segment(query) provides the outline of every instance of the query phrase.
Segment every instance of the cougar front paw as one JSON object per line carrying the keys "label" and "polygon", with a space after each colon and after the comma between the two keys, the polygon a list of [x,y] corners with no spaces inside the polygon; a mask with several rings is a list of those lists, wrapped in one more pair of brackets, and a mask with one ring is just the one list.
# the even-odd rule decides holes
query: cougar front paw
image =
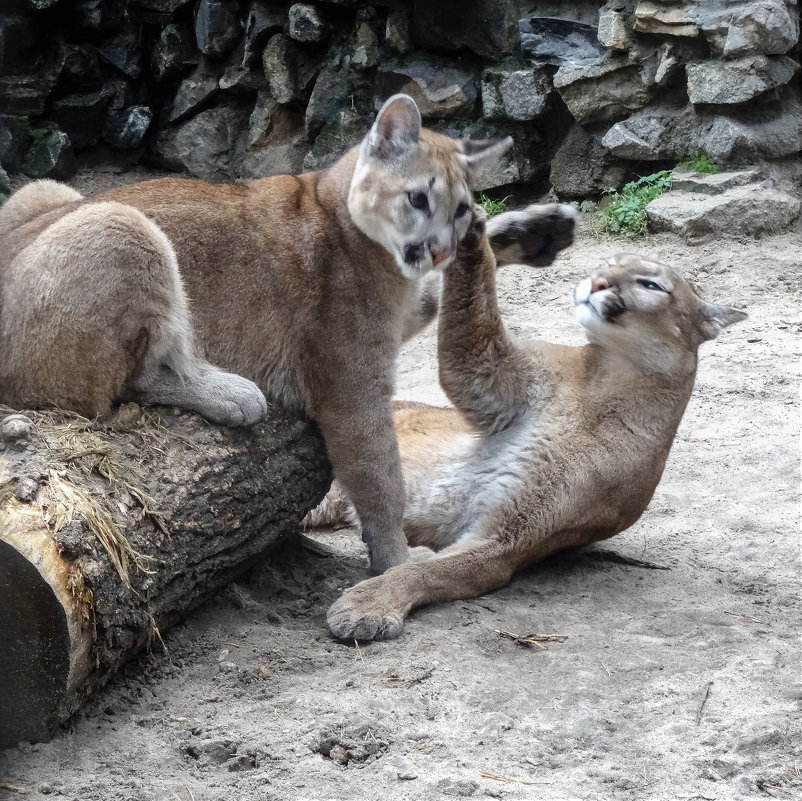
{"label": "cougar front paw", "polygon": [[264,417],[267,411],[267,405],[264,395],[255,383],[238,375],[219,371],[211,382],[211,392],[201,413],[213,422],[229,426],[244,426],[253,425]]}
{"label": "cougar front paw", "polygon": [[521,210],[503,213],[491,219],[488,224],[488,235],[497,259],[500,263],[517,263],[535,266],[545,266],[553,262],[558,252],[573,243],[577,216],[576,210],[571,205],[554,203],[545,205],[533,204]]}
{"label": "cougar front paw", "polygon": [[386,640],[398,638],[403,630],[403,613],[386,600],[382,593],[383,577],[365,580],[344,593],[329,609],[327,615],[327,623],[333,635],[337,638],[351,640]]}

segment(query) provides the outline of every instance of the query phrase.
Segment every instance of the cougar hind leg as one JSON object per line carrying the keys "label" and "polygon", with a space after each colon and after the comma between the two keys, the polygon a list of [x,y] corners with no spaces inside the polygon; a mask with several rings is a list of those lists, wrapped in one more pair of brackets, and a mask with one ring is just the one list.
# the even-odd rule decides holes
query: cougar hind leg
{"label": "cougar hind leg", "polygon": [[[252,407],[264,410],[264,399],[256,386],[240,378],[217,407],[203,392],[209,377],[216,390],[222,374],[195,355],[186,301],[172,247],[162,231],[137,210],[123,204],[106,202],[80,206],[57,220],[19,252],[7,269],[0,296],[0,394],[17,405],[50,405],[72,409],[88,416],[106,413],[113,402],[134,392],[140,399],[167,402],[139,391],[137,384],[158,384],[152,377],[165,371],[182,385],[184,403],[176,403],[191,409],[201,405],[213,420],[226,423],[250,422]],[[229,408],[229,400],[245,396],[236,410]]]}

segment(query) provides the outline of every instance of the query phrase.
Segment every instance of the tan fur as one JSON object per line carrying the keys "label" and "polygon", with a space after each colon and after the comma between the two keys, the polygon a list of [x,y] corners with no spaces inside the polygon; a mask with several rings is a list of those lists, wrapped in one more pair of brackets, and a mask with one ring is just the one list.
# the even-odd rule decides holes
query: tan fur
{"label": "tan fur", "polygon": [[[559,550],[610,537],[632,525],[644,511],[656,487],[693,386],[699,344],[745,316],[742,312],[702,302],[683,278],[669,267],[633,255],[621,255],[600,269],[592,284],[584,281],[577,290],[578,317],[585,320],[592,344],[574,348],[542,342],[515,343],[505,332],[495,297],[495,262],[478,213],[477,223],[461,244],[456,263],[446,270],[439,327],[440,382],[456,409],[409,406],[395,412],[407,488],[404,527],[410,542],[437,552],[354,586],[330,607],[327,620],[334,634],[343,638],[381,639],[399,636],[407,612],[419,605],[479,595],[507,584],[513,573]],[[666,291],[645,288],[658,281]]]}
{"label": "tan fur", "polygon": [[[91,415],[105,412],[113,402],[127,397],[195,409],[214,421],[232,425],[253,423],[267,410],[262,391],[282,403],[302,408],[319,423],[337,476],[357,510],[374,568],[381,571],[408,558],[402,525],[404,493],[391,412],[394,363],[401,341],[435,316],[436,305],[421,279],[427,272],[450,263],[469,223],[471,170],[510,143],[466,143],[420,128],[419,110],[409,98],[397,95],[386,103],[366,139],[328,170],[295,177],[277,176],[239,187],[172,178],[125,186],[84,201],[74,191],[49,181],[29,185],[12,197],[0,213],[0,399],[19,405],[59,405]],[[426,194],[426,210],[412,207],[412,190]]]}

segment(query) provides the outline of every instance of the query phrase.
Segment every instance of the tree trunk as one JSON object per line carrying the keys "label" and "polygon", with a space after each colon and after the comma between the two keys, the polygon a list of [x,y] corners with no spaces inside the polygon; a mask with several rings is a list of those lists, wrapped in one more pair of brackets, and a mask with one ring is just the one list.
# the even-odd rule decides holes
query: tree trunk
{"label": "tree trunk", "polygon": [[324,495],[332,479],[323,442],[314,424],[299,416],[273,408],[266,421],[250,429],[215,428],[196,415],[161,409],[159,414],[129,404],[109,423],[91,422],[74,415],[43,412],[6,416],[0,423],[0,748],[24,740],[43,739],[131,656],[258,559],[297,524]]}

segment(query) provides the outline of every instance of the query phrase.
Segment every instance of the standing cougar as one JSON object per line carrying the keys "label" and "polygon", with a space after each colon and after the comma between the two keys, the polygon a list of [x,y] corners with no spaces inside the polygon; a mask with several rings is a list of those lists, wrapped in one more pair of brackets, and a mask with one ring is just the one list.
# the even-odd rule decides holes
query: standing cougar
{"label": "standing cougar", "polygon": [[[445,272],[438,332],[439,379],[455,409],[400,403],[394,417],[407,490],[404,529],[410,545],[423,546],[413,560],[348,589],[328,610],[328,625],[338,638],[387,639],[400,635],[406,614],[418,605],[475,596],[505,586],[515,572],[559,550],[611,537],[633,524],[646,508],[658,483],[694,383],[699,345],[747,315],[732,308],[703,302],[684,278],[668,266],[634,255],[617,255],[577,286],[574,298],[577,318],[591,343],[576,348],[541,342],[514,342],[506,333],[499,314],[495,290],[495,261],[484,234],[483,212],[477,208],[471,229],[460,245],[456,261]],[[316,524],[337,522],[345,507],[335,488],[312,516]]]}
{"label": "standing cougar", "polygon": [[[512,141],[459,141],[421,128],[420,113],[411,98],[398,94],[387,101],[362,143],[329,169],[296,177],[278,176],[243,185],[212,185],[201,181],[167,178],[118,188],[87,200],[72,189],[48,180],[30,184],[15,194],[0,211],[0,400],[16,406],[53,405],[91,415],[105,413],[113,401],[130,398],[194,409],[214,421],[231,425],[252,424],[267,411],[262,391],[283,404],[303,408],[320,426],[334,470],[358,511],[373,568],[381,571],[408,558],[401,526],[404,494],[391,410],[394,362],[401,342],[433,318],[438,304],[433,271],[449,265],[470,221],[472,176],[477,166],[505,150]],[[499,249],[526,258],[532,248],[552,248],[549,237],[527,231],[525,211],[498,223]],[[234,372],[226,374],[205,359]]]}

